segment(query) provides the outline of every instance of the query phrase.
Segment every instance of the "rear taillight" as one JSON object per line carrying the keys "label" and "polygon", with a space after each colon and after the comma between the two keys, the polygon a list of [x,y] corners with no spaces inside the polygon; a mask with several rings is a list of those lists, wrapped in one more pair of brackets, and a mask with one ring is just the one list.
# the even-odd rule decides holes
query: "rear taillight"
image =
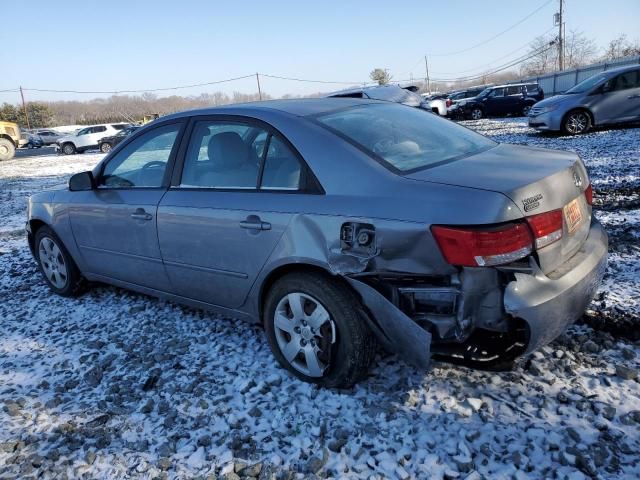
{"label": "rear taillight", "polygon": [[586,188],[584,192],[586,201],[589,205],[593,205],[593,189],[591,184],[589,184],[587,188]]}
{"label": "rear taillight", "polygon": [[447,262],[453,265],[474,267],[491,266],[509,263],[531,254],[533,240],[529,229],[525,223],[512,223],[496,227],[472,228],[459,228],[440,226],[432,226],[432,232]]}
{"label": "rear taillight", "polygon": [[552,211],[528,217],[526,219],[531,229],[535,239],[535,244],[538,249],[546,246],[560,239],[563,233],[563,218],[562,209]]}
{"label": "rear taillight", "polygon": [[447,99],[446,102],[446,106],[447,108],[451,106],[453,102],[452,101],[451,99]]}

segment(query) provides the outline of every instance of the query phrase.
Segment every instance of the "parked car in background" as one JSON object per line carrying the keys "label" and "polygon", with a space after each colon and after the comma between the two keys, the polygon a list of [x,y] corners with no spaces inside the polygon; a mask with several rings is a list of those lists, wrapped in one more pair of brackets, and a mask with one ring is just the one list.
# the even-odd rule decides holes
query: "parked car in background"
{"label": "parked car in background", "polygon": [[462,117],[477,120],[484,117],[491,116],[504,116],[508,115],[521,116],[527,116],[530,108],[537,102],[544,98],[544,93],[541,87],[535,83],[522,83],[518,84],[501,85],[489,87],[484,90],[473,99],[460,104],[457,114]]}
{"label": "parked car in background", "polygon": [[103,138],[99,140],[98,149],[103,153],[108,153],[112,148],[118,144],[127,137],[142,127],[135,125],[130,125],[120,131],[114,135],[109,136]]}
{"label": "parked car in background", "polygon": [[487,88],[493,85],[482,85],[484,86],[474,87],[464,90],[451,93],[446,103],[447,105],[447,117],[457,118],[461,117],[462,110],[460,106],[465,104],[470,101],[472,101]]}
{"label": "parked car in background", "polygon": [[447,99],[449,95],[448,93],[443,93],[434,95],[429,99],[428,104],[429,108],[432,112],[441,116],[447,116]]}
{"label": "parked car in background", "polygon": [[37,135],[41,138],[45,146],[54,145],[58,139],[59,139],[65,135],[52,129],[48,129],[42,130],[36,130]]}
{"label": "parked car in background", "polygon": [[125,123],[113,123],[111,124],[102,124],[90,126],[81,129],[73,135],[69,135],[59,138],[56,142],[57,149],[67,156],[75,153],[81,153],[89,149],[98,148],[99,140],[106,136],[114,135],[131,124]]}
{"label": "parked car in background", "polygon": [[0,161],[5,160],[9,160],[14,157],[16,149],[20,146],[21,134],[18,124],[6,121],[0,121]]}
{"label": "parked car in background", "polygon": [[28,130],[21,130],[22,133],[21,138],[21,147],[30,149],[35,148],[41,148],[44,144],[43,140],[38,134]]}
{"label": "parked car in background", "polygon": [[471,87],[463,90],[459,90],[436,96],[430,100],[429,106],[433,112],[443,116],[451,116],[451,108],[457,103],[465,99],[473,98],[483,91],[488,86],[484,85],[485,86]]}
{"label": "parked car in background", "polygon": [[327,98],[356,98],[380,100],[403,104],[410,106],[428,109],[428,105],[420,95],[397,85],[380,85],[382,86],[359,87],[338,91],[327,95]]}
{"label": "parked car in background", "polygon": [[529,112],[529,126],[542,131],[560,131],[572,135],[584,133],[594,126],[629,122],[640,121],[640,65],[612,69],[595,75],[579,83],[563,94],[551,97],[535,104]]}
{"label": "parked car in background", "polygon": [[601,283],[607,260],[607,236],[592,212],[592,191],[586,168],[576,153],[500,144],[422,109],[367,99],[327,98],[269,101],[189,111],[162,117],[128,137],[92,170],[72,175],[68,188],[34,194],[28,202],[27,241],[45,280],[53,292],[67,297],[80,293],[84,280],[107,283],[261,323],[277,362],[303,380],[330,387],[347,387],[365,376],[376,354],[376,342],[422,368],[427,367],[432,353],[486,368],[503,365],[552,341],[583,313]]}

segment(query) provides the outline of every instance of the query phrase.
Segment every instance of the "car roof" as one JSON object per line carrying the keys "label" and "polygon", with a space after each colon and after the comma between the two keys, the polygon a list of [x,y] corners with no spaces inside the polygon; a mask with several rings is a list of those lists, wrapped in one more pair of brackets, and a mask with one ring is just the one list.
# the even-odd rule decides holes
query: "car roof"
{"label": "car roof", "polygon": [[509,84],[497,85],[489,87],[486,88],[491,88],[493,89],[510,87],[519,86],[525,86],[534,85],[538,86],[538,83],[534,81],[530,82],[517,83]]}
{"label": "car roof", "polygon": [[320,114],[354,106],[377,103],[388,104],[389,102],[368,99],[350,98],[307,98],[299,99],[272,100],[237,104],[232,104],[223,106],[203,108],[184,111],[162,117],[163,120],[203,115],[223,114],[236,115],[251,115],[252,113],[268,111],[277,111],[297,116],[307,116]]}
{"label": "car roof", "polygon": [[605,70],[601,72],[595,73],[594,75],[602,74],[613,75],[629,71],[640,69],[640,65],[638,64],[633,64],[635,65],[631,65]]}

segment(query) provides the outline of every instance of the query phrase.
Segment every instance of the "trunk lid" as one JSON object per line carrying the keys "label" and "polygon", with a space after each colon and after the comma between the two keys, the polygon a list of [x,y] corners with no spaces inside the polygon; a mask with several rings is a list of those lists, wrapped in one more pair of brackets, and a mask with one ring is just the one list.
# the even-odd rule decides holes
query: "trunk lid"
{"label": "trunk lid", "polygon": [[[521,211],[523,217],[535,215],[558,209],[567,210],[563,215],[563,234],[561,239],[537,251],[541,269],[546,273],[552,272],[575,254],[586,239],[591,221],[591,208],[586,201],[584,192],[589,183],[588,174],[580,158],[575,153],[503,144],[483,152],[448,163],[409,174],[407,178],[424,181],[487,190],[502,193],[511,199]],[[579,221],[575,224],[575,215],[579,215]]]}

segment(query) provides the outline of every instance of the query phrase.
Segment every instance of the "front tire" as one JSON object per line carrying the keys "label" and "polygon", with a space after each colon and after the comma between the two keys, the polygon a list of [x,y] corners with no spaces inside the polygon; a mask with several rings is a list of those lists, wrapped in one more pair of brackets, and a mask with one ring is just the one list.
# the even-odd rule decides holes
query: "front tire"
{"label": "front tire", "polygon": [[522,109],[522,116],[527,117],[532,107],[532,104],[526,104]]}
{"label": "front tire", "polygon": [[71,155],[76,153],[76,149],[74,144],[70,143],[65,143],[62,148],[62,152],[66,155]]}
{"label": "front tire", "polygon": [[377,349],[376,340],[362,316],[359,299],[344,286],[327,276],[316,273],[291,273],[277,280],[268,293],[265,302],[263,319],[269,343],[275,357],[281,365],[302,380],[331,388],[347,388],[366,376]]}
{"label": "front tire", "polygon": [[102,143],[101,143],[99,148],[101,152],[106,154],[106,153],[110,152],[111,148],[112,148],[110,144],[106,142]]}
{"label": "front tire", "polygon": [[577,135],[585,133],[591,128],[591,117],[585,110],[575,110],[568,113],[562,123],[562,129],[563,133],[571,135]]}
{"label": "front tire", "polygon": [[42,226],[36,231],[34,253],[40,270],[46,282],[51,290],[59,295],[67,297],[77,296],[82,292],[83,282],[83,278],[75,263],[59,238],[48,226]]}

